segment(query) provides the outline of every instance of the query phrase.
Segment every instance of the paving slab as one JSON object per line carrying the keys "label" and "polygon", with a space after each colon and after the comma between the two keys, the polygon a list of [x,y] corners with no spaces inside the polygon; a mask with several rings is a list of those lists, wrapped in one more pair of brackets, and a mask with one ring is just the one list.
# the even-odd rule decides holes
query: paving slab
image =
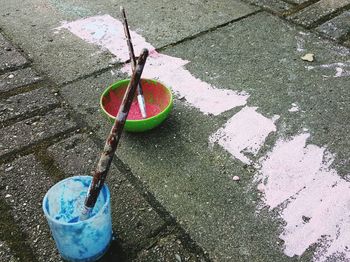
{"label": "paving slab", "polygon": [[[204,2],[195,0],[175,2],[167,0],[160,3],[149,0],[138,3],[125,0],[121,1],[117,4],[111,1],[105,0],[98,2],[91,2],[87,3],[81,0],[74,2],[80,6],[85,6],[91,10],[98,11],[102,14],[109,14],[114,17],[120,19],[120,14],[119,7],[123,6],[127,13],[129,25],[133,31],[142,32],[143,36],[157,48],[177,42],[183,39],[207,30],[253,13],[258,9],[243,2],[238,0],[230,1],[224,1],[216,2],[208,1]],[[65,5],[70,1],[64,1]]]}
{"label": "paving slab", "polygon": [[272,11],[279,14],[283,14],[285,11],[289,10],[295,6],[293,5],[285,2],[281,0],[247,0],[245,1],[258,6]]}
{"label": "paving slab", "polygon": [[59,101],[54,94],[46,88],[41,88],[29,92],[9,97],[9,98],[0,100],[0,121],[3,122],[11,120],[30,116],[39,112],[43,112],[48,111],[54,107],[59,105]]}
{"label": "paving slab", "polygon": [[350,40],[345,40],[347,41],[343,42],[343,46],[344,45],[350,48]]}
{"label": "paving slab", "polygon": [[350,33],[350,12],[348,11],[347,11],[325,23],[316,28],[316,30],[323,33],[336,40]]}
{"label": "paving slab", "polygon": [[0,72],[7,70],[5,71],[7,71],[11,70],[25,66],[28,62],[26,58],[18,51],[17,51],[15,47],[6,40],[2,34],[0,34]]}
{"label": "paving slab", "polygon": [[[345,112],[349,112],[348,93],[348,84],[349,50],[294,27],[271,15],[260,13],[167,49],[162,53],[191,61],[185,66],[194,76],[215,86],[232,90],[249,92],[248,107],[258,107],[258,112],[268,118],[279,115],[275,133],[270,136],[260,150],[250,158],[257,161],[272,149],[278,138],[287,138],[302,132],[308,132],[312,135],[307,142],[325,148],[336,155],[334,165],[340,176],[346,177],[349,169],[348,130]],[[298,257],[283,255],[284,243],[279,237],[283,229],[283,223],[279,218],[277,210],[256,212],[263,198],[254,185],[254,177],[258,171],[254,165],[245,164],[233,157],[219,146],[209,147],[209,137],[222,126],[242,108],[236,108],[218,116],[204,115],[198,110],[188,105],[181,97],[177,97],[173,111],[168,120],[159,128],[143,134],[125,134],[118,152],[121,159],[157,198],[177,219],[195,241],[207,251],[213,260],[225,261],[294,261],[298,259],[302,261],[311,261],[316,247],[312,245]],[[108,132],[110,125],[98,112],[99,97],[107,84],[125,77],[121,74],[113,75],[107,72],[61,88],[63,96],[82,116],[102,140]],[[307,53],[315,53],[315,62],[302,61],[301,57]],[[291,110],[293,103],[297,103],[299,110]]]}
{"label": "paving slab", "polygon": [[[109,14],[114,17],[119,17],[119,7],[122,3],[128,11],[129,22],[132,29],[144,32],[144,36],[154,42],[155,47],[160,47],[177,41],[208,29],[248,15],[258,9],[238,1],[223,1],[217,2],[185,1],[179,2],[167,1],[160,4],[153,1],[144,1],[140,3],[125,1],[115,3],[111,1],[74,1],[38,0],[25,2],[17,0],[13,1],[5,0],[0,11],[0,23],[3,29],[11,38],[17,44],[33,57],[35,66],[58,83],[64,83],[99,70],[104,69],[115,62],[109,54],[90,44],[84,42],[65,30],[60,30],[59,34],[54,28],[61,26],[62,21],[73,21],[80,18],[105,14]],[[27,10],[35,10],[36,16],[31,15]]]}
{"label": "paving slab", "polygon": [[48,112],[48,114],[43,116],[36,116],[22,121],[6,127],[0,129],[0,135],[2,138],[0,145],[0,156],[4,156],[10,153],[18,151],[22,148],[30,146],[45,139],[49,139],[53,137],[68,131],[72,130],[76,125],[73,121],[69,116],[68,112],[60,108]]}
{"label": "paving slab", "polygon": [[19,258],[16,258],[13,253],[12,253],[10,248],[8,246],[5,241],[0,240],[0,261],[3,262],[12,262],[19,261]]}
{"label": "paving slab", "polygon": [[338,10],[346,7],[350,5],[350,1],[348,0],[340,0],[336,1],[330,0],[322,0],[320,1],[315,3],[303,9],[299,12],[292,15],[288,18],[295,22],[309,28],[314,26],[314,25],[320,21],[333,13]]}
{"label": "paving slab", "polygon": [[311,0],[288,0],[288,2],[296,4],[302,4],[307,2]]}
{"label": "paving slab", "polygon": [[24,88],[28,86],[39,82],[42,78],[31,68],[24,68],[26,69],[21,69],[16,71],[8,72],[1,75],[0,76],[0,94],[5,93],[11,91],[16,91]]}
{"label": "paving slab", "polygon": [[[138,251],[156,241],[156,237],[159,231],[165,226],[165,222],[145,199],[134,187],[127,179],[124,175],[120,173],[113,163],[107,178],[107,183],[111,192],[111,204],[113,229],[127,257],[135,256]],[[76,175],[90,175],[94,168],[99,158],[100,150],[86,135],[76,135],[52,146],[48,148],[48,152],[54,159],[59,168],[65,172],[67,176]],[[110,256],[110,259],[115,259],[115,256]]]}
{"label": "paving slab", "polygon": [[[61,22],[68,20],[73,20],[94,14],[88,10],[74,8],[74,4],[64,10],[58,8],[50,1],[38,1],[25,2],[3,1],[1,11],[0,20],[3,30],[11,39],[15,43],[23,49],[34,62],[38,69],[59,83],[71,80],[104,68],[110,64],[112,56],[91,45],[82,43],[80,40],[70,34],[63,32],[56,34],[55,28],[61,26]],[[36,15],[32,15],[28,10],[35,10]]]}
{"label": "paving slab", "polygon": [[[54,242],[50,235],[48,224],[42,210],[42,199],[49,188],[55,183],[45,171],[38,161],[35,159],[34,155],[30,155],[18,159],[9,164],[1,165],[0,185],[2,189],[0,193],[2,197],[10,208],[14,220],[25,234],[25,243],[31,247],[35,256],[35,261],[62,261],[55,246]],[[27,257],[28,261],[34,258]]]}
{"label": "paving slab", "polygon": [[140,262],[142,261],[146,262],[147,261],[151,262],[152,261],[157,261],[164,262],[169,261],[180,262],[185,261],[205,261],[203,257],[193,255],[186,250],[184,248],[180,239],[178,239],[176,235],[169,235],[169,236],[162,238],[153,246],[146,250],[143,250],[134,261]]}

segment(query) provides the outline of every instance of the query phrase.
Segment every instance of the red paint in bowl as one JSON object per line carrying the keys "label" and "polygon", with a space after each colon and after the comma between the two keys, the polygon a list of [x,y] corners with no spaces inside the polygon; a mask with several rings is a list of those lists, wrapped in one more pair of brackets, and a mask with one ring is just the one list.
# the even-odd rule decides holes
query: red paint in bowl
{"label": "red paint in bowl", "polygon": [[[136,94],[128,115],[125,127],[126,131],[140,132],[151,129],[160,124],[169,114],[173,104],[171,91],[161,83],[155,80],[141,79],[141,83],[146,105],[147,118],[143,119],[139,107]],[[118,112],[124,96],[129,80],[122,80],[115,83],[106,89],[102,95],[100,102],[101,107],[104,113],[108,116],[111,121],[113,121]]]}

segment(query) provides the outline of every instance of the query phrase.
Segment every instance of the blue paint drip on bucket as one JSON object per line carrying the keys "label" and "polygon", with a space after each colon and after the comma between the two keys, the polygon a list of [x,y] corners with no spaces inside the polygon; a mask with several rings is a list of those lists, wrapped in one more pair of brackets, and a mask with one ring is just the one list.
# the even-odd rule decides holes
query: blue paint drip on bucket
{"label": "blue paint drip on bucket", "polygon": [[83,221],[78,220],[86,194],[91,181],[92,177],[88,176],[75,176],[63,180],[51,187],[43,199],[43,209],[58,249],[61,255],[65,260],[75,262],[88,262],[97,260],[106,252],[109,246],[112,236],[111,212],[110,207],[110,193],[107,185],[104,185],[99,196],[90,218]]}

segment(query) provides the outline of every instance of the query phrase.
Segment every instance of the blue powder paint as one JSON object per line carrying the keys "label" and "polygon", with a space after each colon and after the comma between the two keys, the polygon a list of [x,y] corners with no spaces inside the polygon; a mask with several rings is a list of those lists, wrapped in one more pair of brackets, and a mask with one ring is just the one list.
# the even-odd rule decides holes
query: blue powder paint
{"label": "blue powder paint", "polygon": [[112,237],[112,230],[110,208],[110,195],[107,185],[103,187],[92,213],[92,216],[88,219],[83,221],[79,221],[79,217],[91,179],[88,175],[83,177],[71,177],[60,182],[51,188],[47,193],[43,201],[43,208],[58,249],[62,257],[69,261],[93,261],[103,255],[106,250],[107,250]]}

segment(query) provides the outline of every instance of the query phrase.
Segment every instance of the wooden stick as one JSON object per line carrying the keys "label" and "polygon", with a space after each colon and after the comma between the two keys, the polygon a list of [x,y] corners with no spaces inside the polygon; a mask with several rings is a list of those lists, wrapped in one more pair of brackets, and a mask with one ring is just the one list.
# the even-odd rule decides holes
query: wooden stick
{"label": "wooden stick", "polygon": [[80,220],[84,220],[89,218],[91,212],[97,200],[98,196],[106,178],[108,172],[114,155],[123,130],[124,125],[132,103],[138,83],[139,83],[144,66],[148,55],[148,49],[143,49],[133,74],[125,93],[122,103],[120,107],[113,126],[110,132],[106,141],[105,146],[93,175],[93,178],[89,188]]}
{"label": "wooden stick", "polygon": [[[127,42],[129,53],[129,55],[133,71],[135,70],[136,62],[136,60],[132,43],[126,15],[125,9],[124,9],[121,5],[120,10],[122,17],[122,22],[124,27],[124,31]],[[137,98],[142,117],[147,118],[145,101],[141,85],[141,83],[140,82],[137,88],[138,94]]]}

